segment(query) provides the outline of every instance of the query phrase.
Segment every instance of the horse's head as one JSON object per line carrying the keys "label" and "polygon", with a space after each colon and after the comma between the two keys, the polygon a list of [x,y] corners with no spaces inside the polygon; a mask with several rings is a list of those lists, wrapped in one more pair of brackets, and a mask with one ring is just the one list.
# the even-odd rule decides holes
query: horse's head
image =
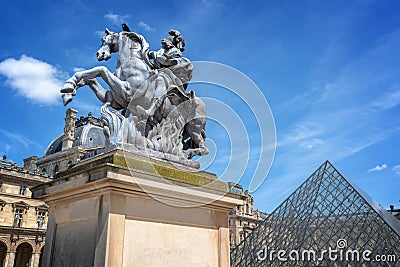
{"label": "horse's head", "polygon": [[118,51],[118,33],[111,32],[111,31],[106,28],[105,33],[105,34],[102,38],[102,45],[96,53],[96,58],[97,56],[98,61],[107,60],[111,58],[111,53],[114,53]]}

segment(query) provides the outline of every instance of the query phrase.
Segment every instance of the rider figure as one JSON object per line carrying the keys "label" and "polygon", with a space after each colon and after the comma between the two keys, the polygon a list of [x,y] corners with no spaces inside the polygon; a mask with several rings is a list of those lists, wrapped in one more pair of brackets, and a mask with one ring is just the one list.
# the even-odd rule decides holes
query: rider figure
{"label": "rider figure", "polygon": [[[160,69],[158,68],[170,67],[170,66],[178,64],[180,59],[182,58],[182,51],[184,51],[184,48],[182,47],[182,50],[177,48],[178,43],[173,40],[177,38],[173,36],[169,36],[171,37],[165,38],[161,41],[162,47],[161,49],[157,51],[153,51],[149,52],[149,58],[154,59],[154,63],[153,64],[155,68]],[[178,32],[174,30],[171,30],[170,33],[171,35],[171,32]],[[179,45],[182,46],[181,42],[180,41]],[[183,41],[183,45],[184,47],[184,43]]]}
{"label": "rider figure", "polygon": [[[192,67],[188,60],[182,56],[182,53],[185,49],[185,43],[183,38],[179,31],[175,30],[169,31],[170,37],[165,38],[161,41],[162,47],[157,51],[151,51],[148,55],[150,59],[153,59],[153,67],[158,70],[156,81],[156,86],[153,99],[152,97],[150,108],[145,111],[148,115],[152,116],[154,113],[160,106],[166,97],[171,85],[166,84],[165,77],[162,73],[179,78],[179,82],[174,79],[170,79],[178,84],[172,84],[172,86],[179,89],[184,94],[188,83],[192,75]],[[172,73],[170,74],[164,69],[169,69]]]}

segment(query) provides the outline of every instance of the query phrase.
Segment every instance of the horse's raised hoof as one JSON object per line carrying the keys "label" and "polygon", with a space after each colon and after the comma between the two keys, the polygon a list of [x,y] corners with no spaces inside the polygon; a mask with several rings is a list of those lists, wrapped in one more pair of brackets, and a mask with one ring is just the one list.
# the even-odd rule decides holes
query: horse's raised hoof
{"label": "horse's raised hoof", "polygon": [[60,91],[62,93],[74,93],[75,89],[76,86],[71,82],[68,82],[67,80],[63,86]]}
{"label": "horse's raised hoof", "polygon": [[69,104],[73,99],[71,94],[63,94],[62,97],[63,101],[63,105],[65,106]]}

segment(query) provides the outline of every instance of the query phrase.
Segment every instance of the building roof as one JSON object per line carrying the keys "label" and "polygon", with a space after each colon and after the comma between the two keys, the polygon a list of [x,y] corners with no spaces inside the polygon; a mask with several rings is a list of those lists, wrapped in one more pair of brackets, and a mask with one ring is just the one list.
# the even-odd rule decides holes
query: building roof
{"label": "building roof", "polygon": [[42,178],[47,178],[50,176],[43,174],[42,174],[37,170],[29,170],[25,169],[20,165],[10,160],[8,160],[6,154],[4,154],[2,158],[1,160],[0,158],[0,171],[2,175],[8,173],[18,173],[19,177],[31,178],[32,180],[32,175],[35,176],[39,176]]}
{"label": "building roof", "polygon": [[[76,121],[75,126],[75,130],[73,147],[83,146],[88,148],[95,147],[99,147],[104,146],[106,141],[105,136],[103,132],[103,125],[100,119],[93,116],[90,112],[86,118],[82,116]],[[62,151],[62,142],[64,135],[61,135],[52,141],[47,148],[43,156],[48,156],[55,153]]]}
{"label": "building roof", "polygon": [[4,154],[2,158],[1,160],[0,158],[0,168],[3,169],[13,170],[20,171],[25,171],[22,166],[21,166],[14,162],[10,160],[8,160],[6,154]]}

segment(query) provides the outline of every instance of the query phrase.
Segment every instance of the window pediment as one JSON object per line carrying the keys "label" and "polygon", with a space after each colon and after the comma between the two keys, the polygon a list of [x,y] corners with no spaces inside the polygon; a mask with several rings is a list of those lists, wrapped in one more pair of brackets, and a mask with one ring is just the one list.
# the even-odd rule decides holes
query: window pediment
{"label": "window pediment", "polygon": [[47,212],[49,208],[49,206],[45,204],[41,204],[43,205],[36,206],[35,209],[36,212],[43,211]]}
{"label": "window pediment", "polygon": [[12,203],[13,211],[16,208],[21,208],[27,210],[29,209],[30,205],[27,203],[23,201],[20,201]]}

